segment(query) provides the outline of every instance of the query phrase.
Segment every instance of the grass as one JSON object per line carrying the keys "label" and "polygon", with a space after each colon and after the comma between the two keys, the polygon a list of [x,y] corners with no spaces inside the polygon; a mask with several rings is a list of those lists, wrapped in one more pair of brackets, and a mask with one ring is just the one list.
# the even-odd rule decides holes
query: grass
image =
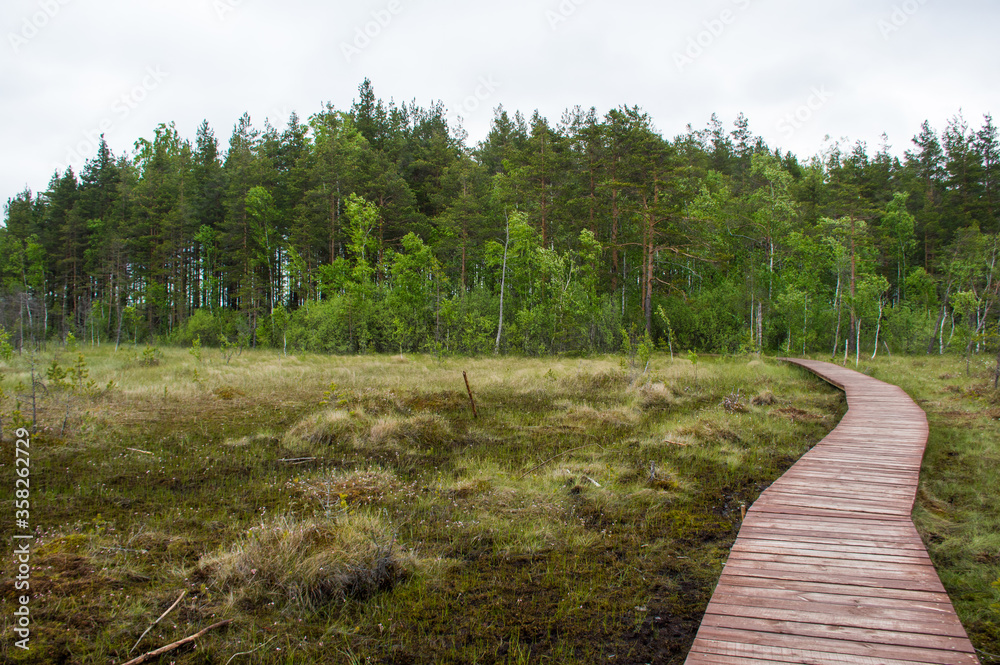
{"label": "grass", "polygon": [[[156,365],[131,350],[84,349],[91,389],[52,389],[42,401],[32,447],[32,519],[37,535],[32,562],[32,652],[12,648],[13,598],[11,558],[3,558],[0,654],[6,663],[123,663],[138,636],[186,590],[182,603],[150,631],[134,655],[192,634],[223,618],[235,622],[163,661],[186,663],[361,663],[682,662],[739,527],[740,511],[831,428],[845,409],[842,395],[805,372],[770,361],[738,359],[677,360],[655,355],[646,376],[626,374],[616,359],[437,359],[422,356],[349,358],[248,351],[228,362],[208,350],[200,362],[182,349],[164,349]],[[936,559],[979,648],[996,649],[996,523],[995,471],[987,469],[997,443],[967,427],[950,428],[959,404],[984,433],[994,432],[987,393],[969,393],[981,379],[958,377],[958,361],[890,359],[867,369],[927,396],[933,436],[917,519]],[[31,370],[22,357],[3,369],[3,387],[19,394],[23,419]],[[11,397],[2,406],[5,429],[0,483],[12,488]],[[461,371],[467,370],[480,414],[473,418]]]}

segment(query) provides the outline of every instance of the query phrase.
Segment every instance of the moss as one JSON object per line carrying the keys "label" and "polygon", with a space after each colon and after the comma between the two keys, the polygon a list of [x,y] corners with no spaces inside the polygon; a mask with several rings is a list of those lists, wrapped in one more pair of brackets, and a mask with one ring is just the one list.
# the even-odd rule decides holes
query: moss
{"label": "moss", "polygon": [[[282,651],[255,653],[256,662],[325,662],[344,654],[383,663],[598,662],[613,654],[619,662],[683,662],[739,523],[739,503],[749,502],[834,423],[840,394],[787,367],[705,359],[696,365],[654,355],[646,382],[630,386],[616,359],[436,359],[413,356],[404,364],[381,358],[296,357],[250,350],[227,366],[202,363],[197,384],[190,379],[196,361],[184,350],[164,349],[160,366],[124,369],[109,349],[87,358],[91,375],[101,386],[114,379],[115,394],[79,405],[86,427],[68,427],[65,446],[40,446],[32,467],[40,480],[38,521],[56,532],[42,561],[56,572],[44,582],[70,595],[64,604],[49,603],[38,619],[61,629],[38,635],[48,654],[92,662],[123,661],[136,637],[186,589],[183,603],[148,636],[144,645],[162,645],[191,634],[221,618],[236,618],[230,630],[208,635],[193,649],[172,655],[178,663],[219,662],[281,634]],[[729,415],[719,405],[727,394],[752,390],[781,395],[782,403],[816,418],[793,417],[764,405]],[[467,371],[480,412],[473,418],[461,371]],[[59,424],[64,414],[44,404],[40,418]],[[375,520],[378,528],[367,530],[349,526],[360,518]]]}

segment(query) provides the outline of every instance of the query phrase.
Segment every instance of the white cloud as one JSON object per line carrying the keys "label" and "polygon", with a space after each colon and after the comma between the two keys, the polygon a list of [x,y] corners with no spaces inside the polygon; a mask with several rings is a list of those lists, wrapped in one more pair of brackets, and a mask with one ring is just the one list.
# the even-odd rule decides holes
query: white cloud
{"label": "white cloud", "polygon": [[[537,108],[554,124],[568,106],[596,107],[600,113],[624,104],[641,106],[666,136],[681,134],[688,123],[703,128],[714,111],[729,124],[742,110],[771,146],[792,150],[805,159],[821,150],[825,135],[865,140],[875,149],[884,130],[900,154],[926,117],[939,129],[961,108],[975,126],[986,112],[1000,110],[1000,93],[995,68],[999,48],[992,34],[1000,7],[985,1],[887,0],[815,4],[778,0],[717,0],[707,3],[583,0],[512,0],[502,3],[396,1],[400,7],[357,58],[348,63],[339,47],[389,10],[390,0],[368,0],[358,3],[293,0],[280,4],[254,0],[158,0],[154,1],[6,0],[0,13],[3,42],[0,46],[0,135],[5,157],[0,164],[0,199],[24,188],[44,189],[53,170],[109,116],[115,123],[107,134],[117,154],[130,149],[135,139],[151,135],[157,123],[174,121],[183,135],[192,138],[201,119],[208,119],[223,144],[244,110],[262,127],[266,117],[282,124],[291,110],[306,118],[328,101],[347,109],[362,78],[370,76],[380,97],[423,104],[439,99],[452,108],[475,94],[483,79],[500,82],[476,110],[463,109],[471,141],[485,137],[496,104],[529,116]],[[826,86],[835,94],[789,138],[779,122],[807,102],[815,86]],[[114,111],[116,102],[142,84],[150,67],[170,73],[126,115]],[[673,55],[701,36],[702,54],[680,72]],[[886,38],[879,24],[908,2],[905,21]],[[55,8],[28,40],[22,33],[44,7]],[[549,11],[563,18],[554,28]],[[12,33],[25,43],[11,44]]]}

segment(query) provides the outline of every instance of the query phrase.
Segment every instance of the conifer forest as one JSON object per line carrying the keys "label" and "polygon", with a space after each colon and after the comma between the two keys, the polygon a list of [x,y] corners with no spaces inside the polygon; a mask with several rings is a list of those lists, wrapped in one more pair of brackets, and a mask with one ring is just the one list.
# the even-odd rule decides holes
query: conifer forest
{"label": "conifer forest", "polygon": [[348,111],[327,105],[306,120],[293,113],[285,128],[258,127],[244,114],[226,139],[205,121],[192,139],[163,123],[126,154],[115,154],[105,142],[80,171],[56,172],[43,191],[26,190],[7,199],[0,237],[0,322],[16,348],[72,336],[89,344],[163,343],[258,347],[338,353],[409,352],[536,355],[611,352],[642,343],[671,351],[827,353],[850,357],[913,353],[996,353],[1000,306],[1000,142],[992,118],[968,119],[958,112],[942,129],[924,123],[900,157],[887,145],[833,143],[819,156],[784,155],[754,135],[744,115],[730,128],[713,116],[705,128],[666,138],[639,107],[567,110],[558,121],[497,109],[489,135],[474,146],[440,103],[423,106],[382,101],[367,79]]}

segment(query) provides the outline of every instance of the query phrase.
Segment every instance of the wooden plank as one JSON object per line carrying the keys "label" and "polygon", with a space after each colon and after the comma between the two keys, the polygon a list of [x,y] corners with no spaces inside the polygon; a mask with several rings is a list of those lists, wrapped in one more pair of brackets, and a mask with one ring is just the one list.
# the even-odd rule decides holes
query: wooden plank
{"label": "wooden plank", "polygon": [[739,558],[729,561],[727,566],[732,566],[731,573],[755,577],[812,581],[824,581],[845,586],[868,586],[903,589],[943,591],[943,586],[938,586],[939,581],[933,571],[915,572],[867,571],[843,567],[803,564],[749,561]]}
{"label": "wooden plank", "polygon": [[844,536],[838,537],[825,537],[814,532],[802,531],[791,529],[760,529],[745,523],[740,532],[742,538],[763,541],[787,542],[792,541],[799,543],[806,547],[816,544],[834,545],[848,547],[858,547],[896,551],[910,550],[924,552],[924,547],[921,542],[910,539],[887,539],[874,543],[861,537],[853,538]]}
{"label": "wooden plank", "polygon": [[817,556],[798,553],[794,554],[778,553],[763,553],[745,550],[740,550],[738,560],[746,562],[761,563],[792,564],[797,565],[820,566],[824,568],[846,568],[851,570],[865,571],[873,576],[877,573],[887,573],[903,576],[913,576],[930,572],[936,573],[930,560],[911,560],[907,562],[881,561],[846,557]]}
{"label": "wooden plank", "polygon": [[821,625],[829,627],[855,628],[960,638],[966,635],[960,623],[949,615],[937,615],[894,609],[886,609],[865,607],[846,610],[844,606],[824,606],[820,604],[805,602],[786,602],[768,601],[761,599],[753,605],[731,601],[741,601],[743,597],[728,596],[718,600],[713,598],[705,614]]}
{"label": "wooden plank", "polygon": [[773,602],[805,602],[830,606],[845,606],[849,608],[877,608],[934,615],[938,616],[942,615],[951,616],[952,605],[944,598],[936,602],[914,602],[912,598],[903,600],[876,596],[864,596],[800,591],[785,589],[777,589],[767,585],[753,586],[744,586],[726,583],[720,583],[713,598],[720,597],[726,599],[738,597],[747,599],[747,603],[766,605]]}
{"label": "wooden plank", "polygon": [[820,474],[815,474],[809,477],[804,474],[788,472],[768,489],[779,488],[783,491],[788,490],[808,492],[824,492],[829,491],[848,492],[855,496],[876,495],[894,497],[905,497],[911,495],[912,491],[909,486],[882,485],[877,488],[873,488],[871,483],[829,476],[825,478]]}
{"label": "wooden plank", "polygon": [[[838,653],[802,648],[794,649],[786,647],[712,639],[706,639],[699,644],[700,652],[692,651],[687,663],[717,663],[721,665],[732,663],[789,663],[815,665],[914,665],[914,663],[953,663],[957,665],[972,665],[978,661],[964,654],[943,653],[939,659],[928,660],[936,654],[924,650],[914,653],[901,653],[897,656],[911,655],[913,659],[888,658],[883,656],[854,653]],[[874,651],[864,648],[869,645],[861,645],[861,650]],[[821,643],[817,647],[827,646]]]}
{"label": "wooden plank", "polygon": [[909,514],[912,505],[905,502],[887,500],[880,502],[873,499],[868,501],[848,499],[827,495],[820,496],[789,492],[772,492],[758,499],[765,505],[779,504],[785,506],[815,507],[829,510],[894,515],[900,514],[905,515]]}
{"label": "wooden plank", "polygon": [[814,481],[810,483],[801,482],[790,479],[779,486],[775,486],[768,492],[769,496],[775,493],[795,495],[840,498],[849,500],[872,501],[881,499],[890,501],[894,503],[912,504],[915,492],[909,489],[887,490],[882,497],[873,496],[870,486],[834,482],[824,483],[818,483]]}
{"label": "wooden plank", "polygon": [[748,618],[706,614],[705,622],[711,621],[713,626],[758,632],[766,632],[803,637],[846,640],[853,642],[938,650],[974,654],[974,650],[967,638],[908,632],[888,629],[869,629],[760,618]]}
{"label": "wooden plank", "polygon": [[924,565],[932,565],[929,556],[919,550],[891,550],[833,545],[812,544],[784,541],[770,541],[746,538],[742,538],[732,547],[731,553],[764,554],[792,554],[805,557],[831,557],[836,556],[842,559],[868,562],[899,563],[907,564],[919,562]]}
{"label": "wooden plank", "polygon": [[[829,509],[793,506],[785,505],[779,502],[771,502],[759,499],[754,505],[759,510],[763,511],[766,506],[768,512],[785,515],[800,516],[823,517],[838,517],[845,513],[834,509]],[[877,516],[881,518],[889,515],[884,513]],[[852,516],[858,517],[862,515],[853,513]]]}
{"label": "wooden plank", "polygon": [[882,587],[847,587],[829,582],[798,580],[766,580],[724,572],[720,579],[720,586],[742,586],[758,588],[768,588],[806,593],[818,593],[848,596],[862,602],[867,598],[894,599],[906,600],[915,603],[950,603],[947,594],[942,591],[889,589]]}
{"label": "wooden plank", "polygon": [[810,528],[815,527],[829,529],[847,530],[852,528],[863,529],[883,529],[906,533],[919,538],[919,534],[912,525],[912,521],[906,518],[890,518],[876,519],[868,517],[860,518],[848,514],[844,514],[837,517],[822,519],[806,516],[783,518],[781,523],[767,524],[775,519],[766,515],[762,515],[758,518],[762,526],[773,526],[778,527],[788,524],[792,525],[796,528]]}
{"label": "wooden plank", "polygon": [[748,515],[745,525],[760,529],[788,529],[811,532],[824,537],[847,537],[851,535],[863,535],[869,538],[877,537],[907,539],[918,543],[922,542],[910,523],[901,519],[892,524],[887,520],[867,520],[867,523],[850,523],[844,520],[829,521],[825,522],[821,519],[806,515],[789,515],[787,521],[782,521],[779,516],[757,509],[757,514]]}

